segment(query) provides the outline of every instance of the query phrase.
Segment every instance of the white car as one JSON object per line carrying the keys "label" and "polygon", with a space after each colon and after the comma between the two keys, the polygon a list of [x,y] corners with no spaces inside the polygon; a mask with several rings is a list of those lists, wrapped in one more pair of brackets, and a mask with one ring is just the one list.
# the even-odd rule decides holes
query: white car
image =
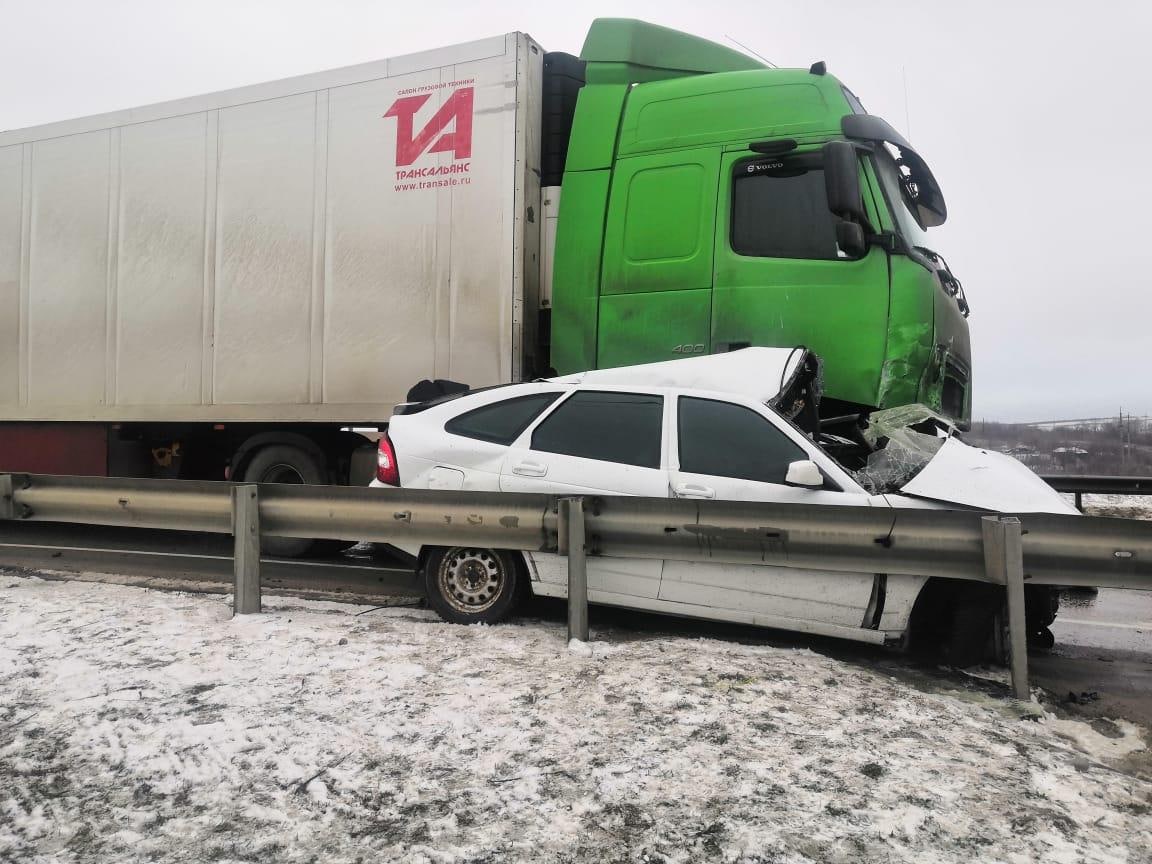
{"label": "white car", "polygon": [[[806,433],[794,420],[812,426],[818,394],[818,364],[806,350],[751,348],[726,354],[585,373],[464,393],[424,403],[399,405],[380,444],[377,484],[408,488],[692,498],[883,507],[964,507],[1006,512],[1077,512],[1026,467],[1009,457],[964,445],[942,418],[919,406],[874,414],[869,422],[843,417],[834,432]],[[990,638],[1003,593],[994,586],[920,576],[833,573],[776,566],[590,556],[587,561],[590,602],[821,634],[871,642],[939,642],[949,661],[962,665],[979,660]],[[527,589],[540,596],[566,597],[566,559],[557,555],[491,549],[426,547],[403,550],[417,557],[431,606],[446,620],[463,623],[501,621]],[[1055,614],[1048,589],[1029,592],[1030,632],[1041,638]]]}

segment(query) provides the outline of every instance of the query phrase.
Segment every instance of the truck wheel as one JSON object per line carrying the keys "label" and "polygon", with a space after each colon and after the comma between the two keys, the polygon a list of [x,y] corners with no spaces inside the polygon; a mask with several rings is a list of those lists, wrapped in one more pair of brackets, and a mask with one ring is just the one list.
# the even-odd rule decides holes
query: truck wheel
{"label": "truck wheel", "polygon": [[430,606],[446,621],[459,624],[496,623],[505,619],[511,614],[516,604],[520,575],[515,562],[509,553],[488,549],[453,547],[434,550],[427,558],[423,570],[427,598]]}
{"label": "truck wheel", "polygon": [[[325,483],[325,473],[314,457],[302,449],[288,445],[273,445],[259,449],[248,463],[243,473],[243,482],[302,484],[317,485]],[[295,558],[304,555],[314,543],[313,539],[274,537],[263,537],[261,545],[262,551],[270,556]]]}

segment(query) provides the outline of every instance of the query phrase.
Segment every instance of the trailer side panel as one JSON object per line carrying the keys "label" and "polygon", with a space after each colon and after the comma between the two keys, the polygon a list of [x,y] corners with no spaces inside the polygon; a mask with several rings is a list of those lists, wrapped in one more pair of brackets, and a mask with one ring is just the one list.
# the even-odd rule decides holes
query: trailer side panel
{"label": "trailer side panel", "polygon": [[518,33],[451,48],[155,106],[0,134],[0,421],[51,420],[123,422],[369,422],[383,419],[421,378],[451,378],[479,387],[517,378],[525,281],[531,295],[539,258],[524,232],[539,229],[539,200],[532,172],[539,167],[537,117],[526,103],[539,88],[539,48]]}

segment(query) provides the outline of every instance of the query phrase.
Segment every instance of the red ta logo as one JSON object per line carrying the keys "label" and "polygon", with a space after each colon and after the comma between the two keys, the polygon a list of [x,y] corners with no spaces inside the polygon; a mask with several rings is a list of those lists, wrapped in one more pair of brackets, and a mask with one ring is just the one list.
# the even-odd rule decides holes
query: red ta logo
{"label": "red ta logo", "polygon": [[[452,152],[457,160],[471,158],[474,87],[464,87],[453,92],[422,129],[418,133],[414,133],[414,115],[430,99],[431,93],[398,98],[383,117],[397,117],[396,166],[409,166],[424,153]],[[433,144],[433,139],[454,120],[454,131],[443,133]]]}

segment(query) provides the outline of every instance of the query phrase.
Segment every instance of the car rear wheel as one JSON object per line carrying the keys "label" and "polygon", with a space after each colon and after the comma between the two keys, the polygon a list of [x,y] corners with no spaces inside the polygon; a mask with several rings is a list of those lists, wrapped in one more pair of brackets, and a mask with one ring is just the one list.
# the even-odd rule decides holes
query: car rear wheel
{"label": "car rear wheel", "polygon": [[520,575],[515,561],[509,553],[490,549],[463,547],[436,549],[428,556],[423,569],[424,580],[429,605],[446,621],[463,624],[480,623],[494,623],[504,620],[512,613],[517,600]]}

